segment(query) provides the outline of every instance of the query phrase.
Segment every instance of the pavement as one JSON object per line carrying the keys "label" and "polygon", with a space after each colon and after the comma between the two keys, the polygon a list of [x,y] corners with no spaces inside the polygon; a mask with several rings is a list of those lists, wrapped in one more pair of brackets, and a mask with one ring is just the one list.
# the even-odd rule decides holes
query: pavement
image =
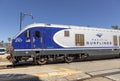
{"label": "pavement", "polygon": [[114,81],[109,79],[108,78],[100,77],[94,77],[96,78],[92,78],[84,80],[82,81]]}
{"label": "pavement", "polygon": [[7,68],[7,67],[12,65],[12,63],[8,61],[4,62],[0,62],[0,69],[4,69]]}
{"label": "pavement", "polygon": [[19,67],[21,68],[16,68],[4,69],[0,70],[0,75],[9,76],[5,78],[4,77],[0,78],[0,81],[2,80],[3,81],[11,80],[15,79],[14,77],[16,77],[16,80],[18,79],[18,80],[22,78],[20,78],[23,74],[24,76],[25,74],[24,79],[25,77],[29,79],[28,77],[31,76],[37,77],[40,79],[38,80],[47,81],[53,81],[57,80],[58,81],[62,79],[62,81],[63,81],[64,78],[64,81],[70,81],[83,79],[90,78],[90,76],[80,71],[71,69],[56,67],[58,66],[49,66],[43,65],[45,66],[34,66],[23,68]]}
{"label": "pavement", "polygon": [[13,64],[7,59],[5,58],[10,54],[3,54],[5,55],[0,55],[0,69],[4,68],[8,68],[6,67]]}
{"label": "pavement", "polygon": [[[24,66],[8,68],[4,67],[13,64],[8,61],[0,62],[0,81],[120,81],[120,59],[109,59],[107,60],[94,61],[80,62],[76,62],[68,64],[64,63],[54,64],[48,64],[40,66],[41,65],[33,66],[34,65],[28,66]],[[105,65],[107,66],[104,66]]]}
{"label": "pavement", "polygon": [[0,81],[22,81],[20,80],[25,81],[30,81],[28,80],[33,81],[70,81],[83,79],[90,78],[90,76],[80,71],[72,69],[64,68],[51,65],[47,66],[49,65],[35,66],[21,67],[13,68],[15,67],[9,68],[8,67],[8,66],[12,66],[12,63],[10,62],[6,59],[6,55],[4,56],[0,56],[1,57],[0,64]]}

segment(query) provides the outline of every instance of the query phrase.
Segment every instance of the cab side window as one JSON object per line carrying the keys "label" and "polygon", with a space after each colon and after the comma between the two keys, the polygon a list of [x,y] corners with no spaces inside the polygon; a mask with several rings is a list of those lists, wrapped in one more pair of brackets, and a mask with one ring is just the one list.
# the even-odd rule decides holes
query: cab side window
{"label": "cab side window", "polygon": [[28,29],[24,34],[25,37],[28,38],[30,37],[30,31]]}
{"label": "cab side window", "polygon": [[40,31],[35,31],[35,36],[38,38],[40,38]]}

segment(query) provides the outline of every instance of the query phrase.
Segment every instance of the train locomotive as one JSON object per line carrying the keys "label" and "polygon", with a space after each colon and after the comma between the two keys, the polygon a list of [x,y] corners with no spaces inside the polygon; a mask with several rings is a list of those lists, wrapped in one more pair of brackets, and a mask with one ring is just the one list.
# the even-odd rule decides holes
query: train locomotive
{"label": "train locomotive", "polygon": [[15,36],[14,37],[12,41],[13,51],[11,52],[12,58],[12,63],[14,64],[18,63],[23,60],[28,60],[26,59],[32,58],[34,63],[37,64],[44,64],[48,62],[48,60],[53,61],[59,59],[61,59],[68,63],[72,62],[75,59],[85,59],[89,57],[96,57],[103,56],[101,57],[108,56],[120,56],[120,30],[107,29],[103,28],[86,27],[82,26],[61,25],[53,24],[35,23],[27,26],[23,29]]}

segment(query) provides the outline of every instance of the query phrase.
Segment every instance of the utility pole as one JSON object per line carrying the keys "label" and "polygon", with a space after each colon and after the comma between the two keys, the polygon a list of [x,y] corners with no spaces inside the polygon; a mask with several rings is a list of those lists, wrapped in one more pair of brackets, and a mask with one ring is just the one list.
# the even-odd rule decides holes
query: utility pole
{"label": "utility pole", "polygon": [[32,20],[33,18],[32,14],[28,14],[20,12],[20,32],[22,28],[22,23],[23,19],[26,15],[29,16],[31,16]]}

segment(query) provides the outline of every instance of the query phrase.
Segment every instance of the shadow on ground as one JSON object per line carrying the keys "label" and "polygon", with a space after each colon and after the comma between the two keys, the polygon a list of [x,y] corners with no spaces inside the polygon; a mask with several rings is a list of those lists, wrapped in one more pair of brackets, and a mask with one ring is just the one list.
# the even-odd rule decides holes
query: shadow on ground
{"label": "shadow on ground", "polygon": [[0,81],[43,81],[36,76],[29,75],[25,74],[0,74]]}

